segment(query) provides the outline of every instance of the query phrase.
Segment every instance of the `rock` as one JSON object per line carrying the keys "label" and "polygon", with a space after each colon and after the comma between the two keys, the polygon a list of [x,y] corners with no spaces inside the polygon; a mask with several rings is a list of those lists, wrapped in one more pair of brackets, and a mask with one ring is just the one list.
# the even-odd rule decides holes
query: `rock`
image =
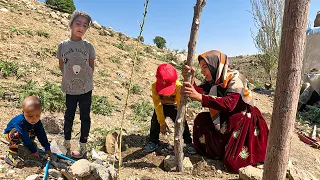
{"label": "rock", "polygon": [[1,12],[8,13],[9,11],[9,10],[5,8],[1,8],[0,11]]}
{"label": "rock", "polygon": [[64,180],[64,178],[62,177],[60,177],[56,180]]}
{"label": "rock", "polygon": [[119,72],[116,72],[117,75],[121,78],[125,78],[125,75]]}
{"label": "rock", "polygon": [[176,63],[177,62],[185,62],[183,61],[187,60],[187,56],[183,54],[176,54],[174,59]]}
{"label": "rock", "polygon": [[57,26],[61,29],[66,29],[66,25],[60,24]]}
{"label": "rock", "polygon": [[271,97],[275,97],[275,92],[271,92],[269,96]]}
{"label": "rock", "polygon": [[190,157],[185,157],[183,160],[183,164],[184,170],[187,170],[188,171],[193,169],[193,165],[189,158]]}
{"label": "rock", "polygon": [[52,22],[57,25],[60,25],[62,23],[58,20],[53,20]]}
{"label": "rock", "polygon": [[68,20],[63,18],[63,19],[60,20],[60,21],[62,24],[67,26],[68,24],[69,26],[69,21]]}
{"label": "rock", "polygon": [[35,167],[33,166],[41,167],[42,165],[42,163],[38,161],[30,160],[25,160],[24,163],[25,166]]}
{"label": "rock", "polygon": [[36,174],[28,176],[25,180],[40,180],[40,178],[38,174]]}
{"label": "rock", "polygon": [[63,132],[63,124],[64,120],[57,117],[51,116],[46,116],[48,117],[44,117],[41,121],[47,133],[55,134],[59,134],[59,133]]}
{"label": "rock", "polygon": [[164,54],[160,52],[156,52],[157,57],[158,56],[162,56]]}
{"label": "rock", "polygon": [[102,27],[97,21],[93,21],[92,23],[93,27],[97,29],[101,29]]}
{"label": "rock", "polygon": [[[131,176],[128,178],[125,179],[127,180],[141,180],[139,177],[135,176]],[[153,178],[149,178],[147,179],[151,179]]]}
{"label": "rock", "polygon": [[60,19],[58,15],[54,12],[52,12],[51,11],[50,16],[55,19]]}
{"label": "rock", "polygon": [[37,16],[33,18],[36,20],[39,21],[43,18],[42,17],[38,16]]}
{"label": "rock", "polygon": [[53,166],[58,169],[67,169],[68,167],[67,168],[67,163],[61,163],[54,161],[51,162],[52,166]]}
{"label": "rock", "polygon": [[54,139],[53,142],[52,140],[50,144],[51,150],[51,151],[57,153],[57,154],[61,154],[65,155],[67,154],[67,150],[64,146],[60,144],[60,146]]}
{"label": "rock", "polygon": [[222,171],[221,170],[217,170],[217,172],[218,174],[222,174]]}
{"label": "rock", "polygon": [[96,169],[89,161],[85,159],[81,159],[81,160],[76,161],[70,168],[71,171],[74,176],[78,178],[83,178],[91,175],[96,173]]}
{"label": "rock", "polygon": [[4,173],[0,173],[0,179],[4,179],[6,176]]}
{"label": "rock", "polygon": [[111,33],[107,30],[102,29],[102,30],[99,31],[99,34],[102,36],[111,36]]}
{"label": "rock", "polygon": [[49,175],[55,178],[57,178],[61,177],[61,174],[58,170],[54,169],[49,169],[48,171]]}
{"label": "rock", "polygon": [[175,157],[171,155],[168,155],[164,160],[164,170],[167,171],[172,171],[175,166]]}
{"label": "rock", "polygon": [[106,141],[105,143],[106,149],[106,153],[111,154],[113,154],[119,152],[118,149],[119,145],[118,144],[118,133],[114,132],[113,133],[109,133],[106,137]]}
{"label": "rock", "polygon": [[27,8],[32,10],[36,10],[37,8],[31,4],[27,4],[27,6],[26,4]]}
{"label": "rock", "polygon": [[9,169],[8,174],[14,174],[16,172],[14,170],[10,170]]}
{"label": "rock", "polygon": [[106,153],[102,151],[98,151],[97,153],[102,159],[106,161],[109,157],[107,153],[106,155]]}
{"label": "rock", "polygon": [[239,171],[239,175],[240,179],[245,180],[262,180],[263,172],[263,170],[256,168],[255,168],[251,166],[246,166],[248,167],[240,168]]}
{"label": "rock", "polygon": [[103,164],[103,159],[93,148],[91,152],[92,158],[94,161],[95,159],[98,164]]}
{"label": "rock", "polygon": [[104,180],[113,180],[117,179],[117,173],[114,167],[110,164],[108,164],[104,166],[99,164],[93,163],[92,164],[97,170],[100,178]]}
{"label": "rock", "polygon": [[[169,155],[164,159],[164,169],[167,171],[171,171],[175,170],[176,165],[175,160],[175,156]],[[184,169],[188,171],[193,169],[193,166],[189,158],[187,157],[185,157],[183,161],[183,165]]]}
{"label": "rock", "polygon": [[62,16],[63,17],[67,19],[69,18],[70,14],[66,13],[63,13]]}
{"label": "rock", "polygon": [[128,38],[125,34],[121,33],[119,33],[119,40],[122,41],[127,41],[128,39]]}
{"label": "rock", "polygon": [[290,167],[289,168],[287,174],[288,179],[291,180],[318,180],[318,178],[314,177],[310,172],[300,169],[302,168],[299,168],[292,166]]}

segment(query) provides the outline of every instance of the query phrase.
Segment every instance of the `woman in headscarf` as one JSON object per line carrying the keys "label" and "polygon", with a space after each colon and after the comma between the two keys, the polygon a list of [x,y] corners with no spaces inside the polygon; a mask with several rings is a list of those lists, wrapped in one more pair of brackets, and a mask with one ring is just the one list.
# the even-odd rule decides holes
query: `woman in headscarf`
{"label": "woman in headscarf", "polygon": [[[250,91],[246,87],[246,80],[236,71],[228,69],[228,59],[226,55],[216,50],[212,50],[199,55],[198,59],[202,72],[205,77],[206,82],[198,87],[188,82],[184,82],[181,94],[201,102],[203,107],[208,107],[210,112],[203,112],[198,114],[194,121],[193,136],[194,146],[199,154],[215,159],[223,159],[225,167],[230,171],[238,172],[239,168],[249,165],[257,165],[264,162],[266,153],[269,129],[261,113],[257,107],[253,106],[252,96]],[[194,80],[194,70],[186,65],[182,68],[184,74],[192,72]]]}

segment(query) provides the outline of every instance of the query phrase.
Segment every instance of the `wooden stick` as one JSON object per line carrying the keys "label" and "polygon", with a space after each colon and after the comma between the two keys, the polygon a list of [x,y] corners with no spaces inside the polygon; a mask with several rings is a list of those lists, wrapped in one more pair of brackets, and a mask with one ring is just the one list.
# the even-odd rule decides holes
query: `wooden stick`
{"label": "wooden stick", "polygon": [[64,176],[69,180],[74,180],[73,176],[67,171],[68,170],[63,169],[59,172],[62,172],[60,173],[64,175],[62,176]]}
{"label": "wooden stick", "polygon": [[[182,136],[184,129],[185,115],[186,111],[187,97],[181,97],[180,105],[175,123],[174,145],[175,158],[176,162],[176,169],[179,173],[183,171],[183,160],[184,156],[183,151],[183,143]],[[193,65],[193,61],[195,58],[195,53],[198,34],[198,32],[202,10],[206,3],[206,0],[197,0],[197,1],[194,7],[194,15],[191,29],[190,38],[188,46],[188,52],[187,63],[190,67]],[[186,75],[184,78],[184,82],[191,82],[191,75]]]}
{"label": "wooden stick", "polygon": [[2,138],[1,137],[1,142],[2,142],[7,145],[11,144],[10,143],[4,139]]}

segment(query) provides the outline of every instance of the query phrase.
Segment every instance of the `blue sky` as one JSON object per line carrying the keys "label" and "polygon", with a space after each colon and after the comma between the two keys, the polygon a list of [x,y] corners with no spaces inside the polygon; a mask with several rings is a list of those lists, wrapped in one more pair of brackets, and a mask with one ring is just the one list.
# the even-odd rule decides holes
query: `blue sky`
{"label": "blue sky", "polygon": [[[250,0],[207,0],[207,4],[204,9],[202,14],[197,45],[197,54],[212,49],[218,49],[230,56],[252,54],[257,52],[251,37],[251,30],[255,29],[252,16],[249,11],[251,10]],[[153,38],[158,35],[166,38],[168,49],[187,49],[190,34],[190,30],[193,16],[193,6],[197,0],[149,0],[149,9],[146,20],[143,35],[146,44],[153,44]],[[115,31],[120,31],[132,37],[136,37],[139,32],[139,26],[137,22],[141,21],[145,0],[74,0],[77,10],[88,12],[97,22],[107,27],[112,27]],[[311,0],[311,4],[309,12],[309,21],[313,22],[316,12],[320,10],[320,0]]]}

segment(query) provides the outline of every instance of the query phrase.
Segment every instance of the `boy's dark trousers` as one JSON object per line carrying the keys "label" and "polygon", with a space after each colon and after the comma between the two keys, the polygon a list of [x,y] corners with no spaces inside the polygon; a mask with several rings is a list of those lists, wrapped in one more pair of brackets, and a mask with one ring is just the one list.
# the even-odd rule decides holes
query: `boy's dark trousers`
{"label": "boy's dark trousers", "polygon": [[[160,125],[158,121],[156,113],[154,112],[151,120],[150,137],[150,141],[154,143],[159,143]],[[166,117],[170,117],[173,122],[175,122],[177,114],[177,110],[175,105],[163,105],[163,110],[165,118]],[[188,125],[187,126],[187,122],[185,122],[183,135],[184,143],[188,144],[192,143],[192,140]]]}
{"label": "boy's dark trousers", "polygon": [[90,116],[90,112],[92,97],[92,91],[88,91],[90,92],[84,94],[78,95],[71,95],[67,94],[66,97],[66,109],[64,119],[65,117],[64,128],[64,132],[65,140],[70,140],[72,131],[73,123],[77,106],[78,102],[79,104],[80,113],[81,127],[81,133],[80,142],[82,143],[86,143],[89,134],[91,122]]}

